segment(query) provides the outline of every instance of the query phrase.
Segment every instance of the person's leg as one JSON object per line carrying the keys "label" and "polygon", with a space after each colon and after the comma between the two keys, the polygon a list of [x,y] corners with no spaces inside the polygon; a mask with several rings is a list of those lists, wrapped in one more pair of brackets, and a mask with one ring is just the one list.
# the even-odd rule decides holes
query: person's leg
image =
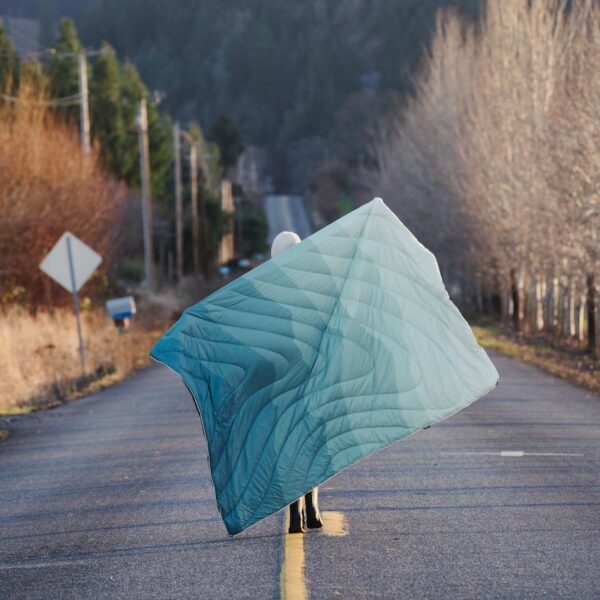
{"label": "person's leg", "polygon": [[289,526],[288,533],[306,533],[306,528],[305,505],[304,497],[302,497],[289,505]]}
{"label": "person's leg", "polygon": [[318,501],[318,487],[314,487],[309,493],[305,495],[306,517],[306,524],[308,528],[313,529],[321,528],[323,525],[322,518],[319,510]]}

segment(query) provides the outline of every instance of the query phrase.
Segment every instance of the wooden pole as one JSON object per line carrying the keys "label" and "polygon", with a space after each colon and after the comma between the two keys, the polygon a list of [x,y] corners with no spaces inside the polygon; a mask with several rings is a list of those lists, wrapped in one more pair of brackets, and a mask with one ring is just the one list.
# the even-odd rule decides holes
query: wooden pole
{"label": "wooden pole", "polygon": [[200,273],[200,259],[199,236],[200,238],[199,225],[198,196],[198,156],[196,144],[192,143],[190,146],[189,158],[190,166],[190,181],[191,203],[192,237],[192,253],[194,274],[197,275]]}
{"label": "wooden pole", "polygon": [[140,99],[137,121],[139,140],[140,168],[141,176],[141,191],[144,251],[145,283],[150,289],[154,289],[153,260],[152,221],[152,208],[150,184],[150,172],[149,153],[148,134],[147,111],[146,98]]}
{"label": "wooden pole", "polygon": [[181,151],[181,135],[179,123],[175,123],[173,130],[175,161],[175,206],[176,228],[176,264],[177,280],[180,281],[183,277],[184,267],[183,263],[184,259],[183,242],[183,205],[182,182]]}
{"label": "wooden pole", "polygon": [[87,65],[86,51],[83,49],[78,52],[78,77],[80,101],[80,129],[81,147],[82,151],[85,155],[89,155],[91,150],[90,135],[89,104]]}

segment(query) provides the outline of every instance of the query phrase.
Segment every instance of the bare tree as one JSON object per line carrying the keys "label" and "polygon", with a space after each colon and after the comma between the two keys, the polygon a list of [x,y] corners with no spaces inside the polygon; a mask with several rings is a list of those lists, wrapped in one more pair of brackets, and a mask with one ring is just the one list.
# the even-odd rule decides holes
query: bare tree
{"label": "bare tree", "polygon": [[593,0],[544,2],[540,0],[506,0],[501,3],[489,3],[484,21],[477,27],[466,25],[455,11],[443,11],[438,15],[436,35],[417,82],[417,95],[381,125],[373,148],[379,167],[367,177],[372,190],[386,197],[406,222],[438,255],[443,272],[480,306],[495,306],[499,313],[511,318],[515,329],[544,327],[569,336],[580,330],[582,293],[587,295],[587,337],[590,350],[596,349],[599,209],[599,184],[600,78],[595,70],[600,62],[600,8]]}

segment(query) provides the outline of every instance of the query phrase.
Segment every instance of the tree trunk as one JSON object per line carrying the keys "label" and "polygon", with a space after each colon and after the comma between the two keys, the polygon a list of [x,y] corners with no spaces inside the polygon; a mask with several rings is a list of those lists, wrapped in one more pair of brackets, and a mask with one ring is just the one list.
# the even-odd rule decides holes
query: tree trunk
{"label": "tree trunk", "polygon": [[558,308],[559,304],[558,293],[559,288],[558,283],[558,278],[554,276],[550,276],[548,279],[546,294],[546,312],[545,329],[553,333],[556,329]]}
{"label": "tree trunk", "polygon": [[588,274],[586,279],[587,293],[587,337],[588,341],[587,350],[591,353],[595,355],[597,350],[596,321],[596,304],[595,283],[594,274]]}
{"label": "tree trunk", "polygon": [[572,279],[569,284],[568,301],[568,315],[569,322],[568,333],[570,337],[574,337],[576,334],[576,288],[575,283]]}
{"label": "tree trunk", "polygon": [[568,337],[569,333],[569,292],[567,284],[563,282],[561,286],[559,295],[560,299],[559,312],[559,320],[560,326],[559,333],[564,337]]}
{"label": "tree trunk", "polygon": [[585,320],[585,316],[586,298],[585,293],[579,296],[578,314],[577,329],[577,338],[580,343],[584,340]]}
{"label": "tree trunk", "polygon": [[477,309],[480,313],[484,313],[484,305],[481,276],[478,273],[476,276],[476,303]]}
{"label": "tree trunk", "polygon": [[544,324],[543,303],[542,299],[545,291],[543,288],[543,283],[538,279],[536,280],[535,289],[536,306],[535,317],[535,324],[534,331],[542,331]]}
{"label": "tree trunk", "polygon": [[511,269],[510,274],[510,278],[511,294],[513,309],[512,319],[513,323],[513,327],[516,332],[518,332],[520,328],[520,305],[519,288],[515,269]]}
{"label": "tree trunk", "polygon": [[491,299],[491,307],[493,315],[498,319],[501,319],[502,315],[502,296],[501,291],[497,290],[492,293]]}
{"label": "tree trunk", "polygon": [[539,312],[538,325],[537,330],[542,331],[546,326],[546,304],[547,286],[547,282],[542,275],[540,276],[539,287]]}
{"label": "tree trunk", "polygon": [[544,331],[551,331],[553,326],[553,311],[552,290],[553,292],[552,278],[549,276],[546,277],[545,288],[544,315]]}

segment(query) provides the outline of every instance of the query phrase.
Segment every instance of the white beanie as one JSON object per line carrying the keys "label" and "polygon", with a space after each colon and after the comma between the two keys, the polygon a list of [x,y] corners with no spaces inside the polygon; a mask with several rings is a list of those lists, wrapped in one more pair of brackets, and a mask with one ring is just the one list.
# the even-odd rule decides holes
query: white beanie
{"label": "white beanie", "polygon": [[282,231],[275,237],[272,243],[271,248],[271,257],[275,257],[293,246],[299,244],[301,241],[300,237],[295,232],[287,231]]}

